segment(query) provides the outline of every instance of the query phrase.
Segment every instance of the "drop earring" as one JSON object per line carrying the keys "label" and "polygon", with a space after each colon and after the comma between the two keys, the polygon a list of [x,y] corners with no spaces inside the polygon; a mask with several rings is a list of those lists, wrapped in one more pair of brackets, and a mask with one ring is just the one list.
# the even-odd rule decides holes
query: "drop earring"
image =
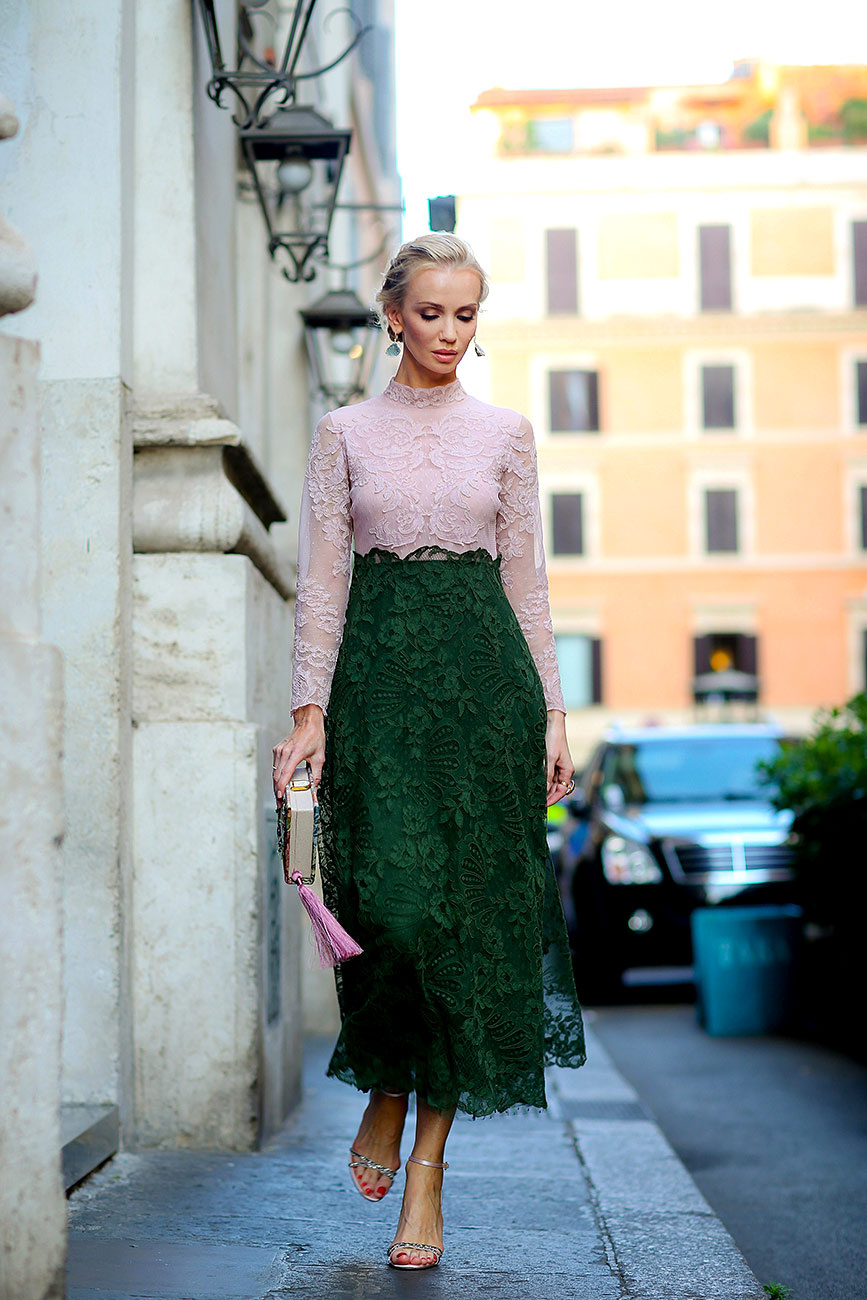
{"label": "drop earring", "polygon": [[400,348],[399,344],[403,339],[403,332],[397,335],[386,349],[386,355],[392,357],[396,357],[400,355]]}
{"label": "drop earring", "polygon": [[480,358],[486,355],[485,351],[480,345],[474,336],[473,344],[474,342],[474,347],[475,355]]}

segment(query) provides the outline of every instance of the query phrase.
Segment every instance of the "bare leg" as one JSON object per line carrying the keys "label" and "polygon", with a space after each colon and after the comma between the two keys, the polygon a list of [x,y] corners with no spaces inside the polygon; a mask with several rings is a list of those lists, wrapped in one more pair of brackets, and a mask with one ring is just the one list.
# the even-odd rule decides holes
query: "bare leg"
{"label": "bare leg", "polygon": [[[394,1241],[412,1241],[443,1247],[443,1223],[441,1201],[443,1170],[409,1162],[406,1165],[406,1182],[398,1225]],[[418,1158],[443,1163],[445,1146],[455,1114],[454,1109],[439,1111],[417,1098],[416,1136],[412,1154]],[[436,1257],[429,1252],[414,1250],[401,1250],[391,1255],[394,1264],[416,1264],[433,1263]]]}
{"label": "bare leg", "polygon": [[[363,1154],[384,1167],[397,1170],[400,1166],[400,1144],[407,1112],[408,1098],[406,1094],[393,1097],[384,1092],[373,1090],[361,1121],[357,1137],[352,1145],[356,1151]],[[360,1165],[349,1171],[367,1196],[384,1196],[391,1186],[389,1179],[375,1170]]]}

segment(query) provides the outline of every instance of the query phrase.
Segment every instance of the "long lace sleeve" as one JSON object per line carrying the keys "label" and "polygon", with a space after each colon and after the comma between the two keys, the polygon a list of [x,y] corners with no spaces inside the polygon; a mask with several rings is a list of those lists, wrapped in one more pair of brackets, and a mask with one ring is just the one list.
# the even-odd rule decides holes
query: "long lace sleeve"
{"label": "long lace sleeve", "polygon": [[526,639],[544,688],[546,708],[566,712],[560,679],[551,620],[539,498],[536,450],[532,427],[523,417],[519,427],[509,434],[509,455],[500,485],[500,503],[496,524],[497,549],[502,558],[500,572],[504,588]]}
{"label": "long lace sleeve", "polygon": [[318,424],[311,443],[300,507],[297,590],[294,621],[294,644],[291,701],[292,712],[306,703],[319,704],[326,713],[334,669],[343,632],[350,575],[352,525],[350,511],[349,478],[343,435],[330,426],[327,415]]}

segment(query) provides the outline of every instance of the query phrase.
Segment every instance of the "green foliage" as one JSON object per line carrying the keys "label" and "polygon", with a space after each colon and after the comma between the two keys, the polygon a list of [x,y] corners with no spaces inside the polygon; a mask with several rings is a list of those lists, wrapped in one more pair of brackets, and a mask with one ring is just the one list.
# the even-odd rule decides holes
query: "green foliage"
{"label": "green foliage", "polygon": [[655,133],[655,146],[657,150],[673,149],[678,150],[689,148],[696,140],[696,131],[683,128],[674,128],[669,130],[657,129]]}
{"label": "green foliage", "polygon": [[746,125],[743,131],[743,136],[746,141],[768,145],[770,138],[770,125],[773,109],[768,109]]}
{"label": "green foliage", "polygon": [[840,141],[842,138],[842,128],[838,126],[830,126],[826,124],[816,124],[810,123],[808,126],[808,138],[809,142],[832,141]]}
{"label": "green foliage", "polygon": [[849,98],[841,105],[841,115],[844,139],[849,143],[867,139],[867,99],[857,98]]}
{"label": "green foliage", "polygon": [[867,882],[867,694],[860,693],[842,706],[817,713],[812,732],[804,741],[787,745],[774,760],[760,765],[760,775],[772,788],[770,796],[776,808],[792,810],[798,870],[808,919],[843,930],[852,925],[861,925]]}
{"label": "green foliage", "polygon": [[787,1300],[787,1298],[792,1296],[792,1292],[790,1288],[781,1284],[775,1283],[773,1284],[764,1284],[763,1289],[769,1298],[769,1300]]}

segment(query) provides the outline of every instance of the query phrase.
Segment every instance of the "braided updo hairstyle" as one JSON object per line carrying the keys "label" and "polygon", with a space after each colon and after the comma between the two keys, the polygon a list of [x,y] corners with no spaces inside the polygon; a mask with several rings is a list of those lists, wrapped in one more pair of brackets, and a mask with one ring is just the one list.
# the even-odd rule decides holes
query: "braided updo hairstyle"
{"label": "braided updo hairstyle", "polygon": [[420,270],[443,267],[472,270],[478,274],[480,282],[479,302],[484,301],[489,291],[488,279],[469,245],[458,236],[444,232],[431,232],[405,243],[394,253],[385,270],[382,285],[375,299],[379,305],[381,323],[393,342],[397,337],[386,317],[385,310],[388,306],[401,307],[412,279]]}

